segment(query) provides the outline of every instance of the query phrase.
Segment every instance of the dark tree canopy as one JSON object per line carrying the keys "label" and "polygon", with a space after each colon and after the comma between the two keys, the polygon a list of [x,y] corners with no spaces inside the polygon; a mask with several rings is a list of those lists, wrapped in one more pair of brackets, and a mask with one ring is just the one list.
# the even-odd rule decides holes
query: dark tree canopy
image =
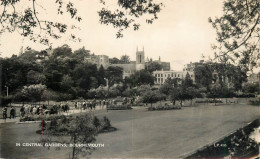
{"label": "dark tree canopy", "polygon": [[122,57],[121,55],[120,62],[120,63],[125,64],[130,63],[130,57],[127,55],[123,55]]}
{"label": "dark tree canopy", "polygon": [[260,20],[260,0],[224,0],[223,12],[224,12],[223,16],[212,19],[213,18],[209,18],[209,21],[212,25],[216,31],[217,37],[217,43],[213,47],[216,57],[223,62],[231,61],[236,63],[241,64],[247,69],[251,69],[259,64],[260,54],[259,55],[260,43],[260,28],[259,24]]}

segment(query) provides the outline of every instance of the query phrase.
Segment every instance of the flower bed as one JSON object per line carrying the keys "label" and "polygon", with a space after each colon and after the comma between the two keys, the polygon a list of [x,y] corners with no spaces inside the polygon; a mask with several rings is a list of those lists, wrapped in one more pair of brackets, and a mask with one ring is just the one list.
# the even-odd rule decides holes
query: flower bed
{"label": "flower bed", "polygon": [[209,99],[207,100],[198,100],[194,102],[196,103],[224,103],[220,100]]}
{"label": "flower bed", "polygon": [[129,105],[110,105],[110,107],[109,105],[107,109],[110,110],[128,110],[133,108]]}
{"label": "flower bed", "polygon": [[39,115],[27,115],[25,116],[20,118],[20,122],[31,121],[43,121],[41,120],[49,121],[55,118],[61,118],[61,115],[50,115],[52,116],[48,115],[43,116]]}
{"label": "flower bed", "polygon": [[171,106],[167,105],[169,106],[164,106],[150,107],[148,109],[149,111],[153,111],[166,110],[170,110],[181,109],[181,107],[179,106]]}

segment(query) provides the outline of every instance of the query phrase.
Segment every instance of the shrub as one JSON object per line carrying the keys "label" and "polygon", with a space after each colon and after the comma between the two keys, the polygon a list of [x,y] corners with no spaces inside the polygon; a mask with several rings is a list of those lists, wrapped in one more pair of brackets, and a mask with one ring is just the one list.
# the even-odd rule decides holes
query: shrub
{"label": "shrub", "polygon": [[103,125],[103,129],[109,129],[111,126],[110,120],[105,116],[104,115],[103,122],[104,122]]}
{"label": "shrub", "polygon": [[260,106],[260,100],[250,100],[249,103],[251,105],[255,105]]}

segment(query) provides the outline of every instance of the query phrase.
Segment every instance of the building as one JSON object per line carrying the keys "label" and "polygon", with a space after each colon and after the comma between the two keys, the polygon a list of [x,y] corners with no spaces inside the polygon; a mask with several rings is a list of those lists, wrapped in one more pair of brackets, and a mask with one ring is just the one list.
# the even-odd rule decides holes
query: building
{"label": "building", "polygon": [[110,64],[110,66],[115,66],[123,68],[123,79],[127,77],[131,77],[129,76],[137,71],[139,71],[145,69],[145,58],[144,47],[142,51],[139,51],[137,47],[136,54],[136,61],[131,61],[130,63],[120,64]]}
{"label": "building", "polygon": [[260,71],[257,75],[257,73],[253,73],[249,75],[248,74],[247,81],[249,83],[258,83],[260,80]]}
{"label": "building", "polygon": [[106,69],[109,65],[109,57],[106,55],[98,55],[99,61],[97,66],[100,67],[101,65]]}
{"label": "building", "polygon": [[160,70],[158,71],[154,71],[153,74],[154,78],[155,76],[155,81],[154,83],[158,85],[164,84],[164,83],[168,78],[175,79],[175,78],[184,79],[186,75],[183,71],[178,71],[172,70],[168,71]]}
{"label": "building", "polygon": [[106,55],[95,55],[93,54],[89,56],[84,58],[84,61],[87,63],[96,64],[99,69],[101,66],[101,65],[106,69],[109,65],[109,57]]}
{"label": "building", "polygon": [[169,71],[170,71],[171,67],[170,66],[170,62],[162,62],[160,57],[159,55],[159,60],[157,60],[153,61],[158,63],[162,66],[162,70]]}
{"label": "building", "polygon": [[112,64],[109,66],[119,67],[123,68],[123,79],[127,78],[125,77],[130,77],[130,75],[134,73],[136,70],[136,63],[135,62],[131,62],[127,64]]}
{"label": "building", "polygon": [[143,51],[138,51],[138,47],[137,46],[136,57],[136,71],[139,71],[145,69],[145,58],[144,49],[143,47]]}

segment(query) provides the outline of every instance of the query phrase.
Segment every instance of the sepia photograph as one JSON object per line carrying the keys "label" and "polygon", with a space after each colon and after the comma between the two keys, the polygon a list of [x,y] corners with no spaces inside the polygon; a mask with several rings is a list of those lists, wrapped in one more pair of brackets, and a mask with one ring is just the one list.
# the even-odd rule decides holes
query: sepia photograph
{"label": "sepia photograph", "polygon": [[255,0],[0,0],[0,159],[70,159],[101,158],[162,158],[185,159],[260,159],[260,0]]}

